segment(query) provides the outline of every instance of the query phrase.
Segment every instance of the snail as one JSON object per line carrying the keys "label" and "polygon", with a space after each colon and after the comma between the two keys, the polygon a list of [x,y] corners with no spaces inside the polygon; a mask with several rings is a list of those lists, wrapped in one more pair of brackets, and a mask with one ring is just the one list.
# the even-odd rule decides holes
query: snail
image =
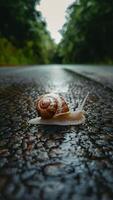
{"label": "snail", "polygon": [[35,105],[36,105],[36,109],[39,115],[40,116],[33,119],[29,120],[28,124],[37,124],[54,125],[60,125],[64,126],[69,125],[77,125],[81,124],[85,122],[85,113],[83,109],[83,108],[88,97],[89,93],[87,94],[82,103],[78,107],[75,111],[70,111],[68,106],[65,100],[62,96],[58,95],[59,94],[49,93],[51,94],[47,94],[40,96],[38,100],[36,100]]}

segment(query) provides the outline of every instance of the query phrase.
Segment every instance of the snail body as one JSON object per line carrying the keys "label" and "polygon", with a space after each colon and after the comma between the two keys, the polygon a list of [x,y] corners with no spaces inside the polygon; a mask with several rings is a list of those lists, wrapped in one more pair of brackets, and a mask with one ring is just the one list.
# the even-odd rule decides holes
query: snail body
{"label": "snail body", "polygon": [[43,119],[39,117],[32,119],[28,122],[31,124],[35,124],[34,125],[38,124],[42,125],[40,124],[45,125],[59,125],[63,126],[72,125],[77,125],[81,124],[85,122],[85,116],[83,110],[82,112],[80,111],[73,111],[75,112],[70,112],[54,116],[53,118],[49,119]]}
{"label": "snail body", "polygon": [[[45,111],[44,110],[41,114],[41,109],[39,112],[39,102],[41,101],[42,97],[40,97],[36,104],[36,110],[37,108],[39,115],[42,117],[37,117],[29,121],[30,124],[37,124],[54,125],[60,125],[64,126],[69,125],[76,125],[83,124],[85,121],[85,113],[83,109],[85,103],[89,94],[87,94],[83,101],[81,105],[79,105],[77,109],[74,111],[69,111],[68,105],[67,104],[63,97],[61,97],[60,106],[61,107],[50,106],[49,109],[50,111],[50,107],[55,108],[53,107],[57,108],[53,115],[47,114],[44,116]],[[49,93],[48,95],[44,95],[43,98],[45,97],[49,97],[50,95]],[[56,99],[56,97],[59,98],[58,96],[53,95]],[[64,106],[65,109],[63,109],[63,104]]]}

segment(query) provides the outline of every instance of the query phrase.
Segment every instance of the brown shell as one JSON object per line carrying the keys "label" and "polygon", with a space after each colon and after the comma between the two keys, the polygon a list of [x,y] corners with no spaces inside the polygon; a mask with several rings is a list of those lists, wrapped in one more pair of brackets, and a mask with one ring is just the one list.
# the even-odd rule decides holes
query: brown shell
{"label": "brown shell", "polygon": [[65,100],[62,96],[52,93],[48,94],[46,94],[39,97],[36,101],[36,109],[38,113],[43,119],[47,119],[51,118],[56,115],[62,113],[68,112],[69,110],[68,106]]}

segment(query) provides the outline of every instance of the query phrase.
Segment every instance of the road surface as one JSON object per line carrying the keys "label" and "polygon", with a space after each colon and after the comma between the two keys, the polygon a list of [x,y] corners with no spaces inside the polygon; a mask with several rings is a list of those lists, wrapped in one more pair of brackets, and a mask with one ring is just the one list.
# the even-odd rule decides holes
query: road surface
{"label": "road surface", "polygon": [[74,71],[74,72],[93,80],[100,83],[104,86],[112,89],[113,91],[113,66],[104,66],[88,65],[68,65],[63,67],[69,70]]}
{"label": "road surface", "polygon": [[[35,67],[0,69],[0,93],[1,97],[0,104],[1,111],[0,118],[1,122],[0,123],[1,128],[0,135],[0,200],[73,200],[113,200],[113,92],[111,88],[112,81],[109,87],[90,79],[80,75],[77,73],[64,67],[51,66],[49,67],[35,66]],[[84,108],[86,112],[86,123],[79,126],[57,127],[59,126],[38,126],[28,125],[28,120],[36,116],[37,116],[33,102],[39,95],[50,92],[57,92],[62,94],[66,99],[71,109],[75,110],[77,106],[83,99],[88,92],[90,92],[88,99]]]}

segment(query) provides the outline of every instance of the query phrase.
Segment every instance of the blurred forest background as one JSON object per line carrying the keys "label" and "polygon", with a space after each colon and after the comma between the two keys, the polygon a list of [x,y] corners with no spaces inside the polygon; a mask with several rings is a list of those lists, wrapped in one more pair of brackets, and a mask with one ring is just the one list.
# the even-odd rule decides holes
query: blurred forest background
{"label": "blurred forest background", "polygon": [[0,66],[9,66],[35,64],[41,64],[58,63],[67,64],[82,63],[105,64],[113,64],[113,0],[80,0],[79,4],[76,3],[76,1],[67,9],[66,22],[63,26],[61,31],[62,39],[60,43],[56,44],[47,30],[46,23],[42,16],[41,12],[36,10],[36,4],[39,4],[40,0],[0,0]]}

